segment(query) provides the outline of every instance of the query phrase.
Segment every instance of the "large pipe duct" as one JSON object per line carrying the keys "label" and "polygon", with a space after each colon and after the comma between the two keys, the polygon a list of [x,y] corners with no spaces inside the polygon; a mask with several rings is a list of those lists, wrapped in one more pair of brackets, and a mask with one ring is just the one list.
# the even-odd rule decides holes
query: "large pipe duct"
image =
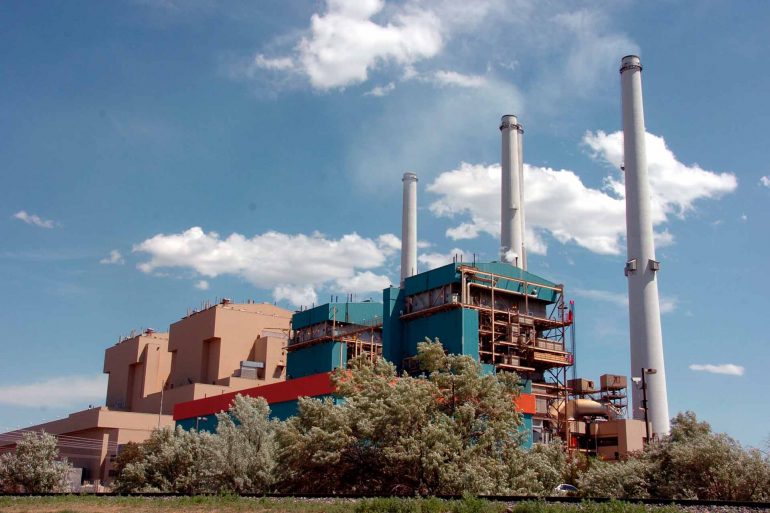
{"label": "large pipe duct", "polygon": [[566,414],[565,411],[565,405],[563,402],[557,407],[552,405],[549,409],[549,415],[553,418],[571,418],[578,420],[584,417],[605,417],[609,419],[617,418],[619,415],[611,405],[602,403],[589,399],[573,399],[566,402]]}
{"label": "large pipe duct", "polygon": [[405,172],[402,179],[403,185],[402,239],[401,260],[401,285],[403,285],[405,279],[417,273],[417,183],[418,179],[416,174],[411,172]]}
{"label": "large pipe duct", "polygon": [[501,185],[501,241],[500,256],[502,261],[510,263],[524,269],[523,213],[522,204],[522,178],[521,133],[522,129],[514,115],[506,115],[502,117],[500,128],[502,140],[501,166],[502,170]]}
{"label": "large pipe duct", "polygon": [[626,205],[627,247],[628,258],[625,271],[628,281],[631,365],[632,376],[639,376],[645,372],[646,391],[633,387],[633,418],[645,420],[645,411],[642,399],[646,395],[648,415],[653,433],[660,436],[668,434],[670,429],[657,278],[659,264],[655,257],[649,182],[648,183],[641,75],[642,67],[638,56],[630,55],[622,58],[620,72],[621,77]]}

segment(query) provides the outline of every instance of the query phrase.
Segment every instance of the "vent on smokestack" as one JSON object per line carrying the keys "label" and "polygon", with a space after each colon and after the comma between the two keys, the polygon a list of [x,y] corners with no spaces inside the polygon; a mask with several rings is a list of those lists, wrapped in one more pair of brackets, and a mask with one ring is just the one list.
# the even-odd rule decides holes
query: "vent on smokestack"
{"label": "vent on smokestack", "polygon": [[501,240],[500,257],[502,261],[509,263],[526,270],[526,263],[524,243],[523,176],[523,163],[521,145],[523,130],[515,115],[506,115],[502,117],[500,128],[502,139],[501,164]]}
{"label": "vent on smokestack", "polygon": [[401,285],[403,286],[405,279],[417,273],[417,183],[418,179],[416,174],[411,172],[405,172],[402,179],[403,185],[402,239],[401,262]]}

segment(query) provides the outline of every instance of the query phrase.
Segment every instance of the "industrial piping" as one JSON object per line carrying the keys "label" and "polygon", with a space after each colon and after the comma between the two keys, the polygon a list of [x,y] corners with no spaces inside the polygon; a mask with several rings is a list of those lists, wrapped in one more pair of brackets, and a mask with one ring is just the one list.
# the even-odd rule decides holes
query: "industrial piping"
{"label": "industrial piping", "polygon": [[416,174],[411,172],[405,172],[402,179],[403,185],[402,239],[401,260],[401,286],[403,286],[405,279],[417,273],[417,183],[418,179]]}
{"label": "industrial piping", "polygon": [[502,117],[500,128],[502,140],[501,169],[502,167],[501,186],[501,243],[500,254],[501,260],[521,268],[526,269],[525,263],[523,231],[524,227],[523,214],[523,197],[522,186],[523,178],[521,146],[521,138],[522,128],[519,124],[515,115],[506,115]]}
{"label": "industrial piping", "polygon": [[660,436],[668,434],[670,429],[657,278],[659,263],[655,257],[649,183],[648,181],[641,76],[642,67],[638,56],[630,55],[622,58],[620,71],[621,79],[626,203],[627,257],[625,272],[628,279],[631,367],[632,376],[639,376],[654,368],[654,372],[645,375],[647,405],[643,404],[644,391],[633,387],[633,418],[645,420],[645,406],[650,420],[653,434]]}

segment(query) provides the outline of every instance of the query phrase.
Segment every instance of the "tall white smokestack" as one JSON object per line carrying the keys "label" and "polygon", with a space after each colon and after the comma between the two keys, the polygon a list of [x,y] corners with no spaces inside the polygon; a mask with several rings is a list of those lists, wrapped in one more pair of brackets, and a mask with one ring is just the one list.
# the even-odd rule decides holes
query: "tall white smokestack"
{"label": "tall white smokestack", "polygon": [[527,256],[525,238],[525,219],[524,186],[523,146],[523,125],[519,123],[519,129],[517,130],[518,154],[519,178],[519,185],[520,189],[519,200],[520,219],[521,229],[521,267],[523,270],[527,270]]}
{"label": "tall white smokestack", "polygon": [[502,117],[500,128],[502,139],[502,148],[501,161],[502,173],[501,182],[502,186],[501,195],[501,243],[500,254],[501,260],[522,268],[524,264],[523,228],[522,193],[521,181],[523,177],[521,169],[521,128],[515,115],[506,115]]}
{"label": "tall white smokestack", "polygon": [[405,172],[402,179],[403,185],[402,239],[401,262],[401,285],[403,285],[405,279],[417,273],[417,183],[418,179],[416,174],[411,172]]}
{"label": "tall white smokestack", "polygon": [[[626,274],[628,279],[631,363],[632,376],[640,376],[644,369],[655,369],[654,373],[644,375],[646,386],[647,410],[653,433],[660,436],[668,434],[670,430],[657,277],[659,265],[655,258],[649,182],[648,183],[641,77],[642,67],[638,56],[630,55],[622,59],[620,71],[621,76],[626,204],[627,246],[628,261],[626,265]],[[633,417],[644,420],[643,399],[644,391],[633,388]]]}

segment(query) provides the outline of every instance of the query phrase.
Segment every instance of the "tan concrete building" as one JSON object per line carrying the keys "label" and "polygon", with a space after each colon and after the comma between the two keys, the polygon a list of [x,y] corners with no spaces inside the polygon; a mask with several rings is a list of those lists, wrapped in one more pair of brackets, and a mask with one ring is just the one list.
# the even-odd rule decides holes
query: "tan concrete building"
{"label": "tan concrete building", "polygon": [[174,426],[174,422],[171,416],[165,415],[138,413],[111,410],[105,407],[98,407],[70,414],[67,418],[28,427],[22,430],[14,431],[0,435],[0,453],[12,450],[25,431],[43,431],[57,436],[60,455],[68,459],[75,467],[83,469],[83,480],[90,481],[109,482],[113,476],[112,464],[120,446],[129,442],[140,442],[146,439],[154,428]]}
{"label": "tan concrete building", "polygon": [[105,351],[105,355],[103,372],[109,374],[106,402],[107,407],[115,410],[136,411],[143,399],[150,395],[160,392],[169,375],[171,364],[171,355],[168,351],[168,333],[156,333],[148,329],[142,334],[123,340]]}
{"label": "tan concrete building", "polygon": [[224,300],[218,304],[193,312],[171,325],[169,333],[161,333],[150,330],[122,340],[105,351],[104,372],[109,375],[105,407],[98,407],[70,414],[67,418],[0,435],[0,452],[12,450],[23,431],[45,431],[57,436],[62,455],[84,470],[84,480],[110,482],[113,473],[111,464],[122,445],[130,441],[139,442],[148,438],[154,428],[174,425],[171,414],[178,403],[286,380],[286,348],[292,312],[270,304],[245,303],[237,304]]}
{"label": "tan concrete building", "polygon": [[644,449],[645,432],[645,424],[643,420],[627,419],[616,419],[590,424],[590,432],[596,444],[596,454],[600,459],[609,460],[616,460],[624,458],[633,453],[640,452]]}
{"label": "tan concrete building", "polygon": [[160,411],[162,401],[163,414],[171,414],[176,403],[192,400],[286,380],[286,358],[285,351],[291,318],[291,312],[273,305],[252,303],[234,304],[225,300],[218,304],[191,314],[171,325],[168,340],[170,363],[164,379],[165,384],[162,395],[159,390],[139,398],[132,404],[132,411],[154,413]]}

